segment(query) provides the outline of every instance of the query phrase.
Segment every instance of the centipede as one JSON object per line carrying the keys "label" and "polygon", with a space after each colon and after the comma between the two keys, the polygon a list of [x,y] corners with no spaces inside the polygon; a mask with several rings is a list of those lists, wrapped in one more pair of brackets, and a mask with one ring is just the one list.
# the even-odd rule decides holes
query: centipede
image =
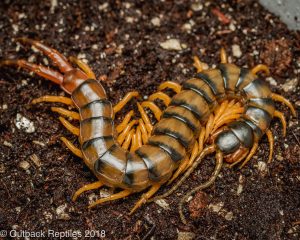
{"label": "centipede", "polygon": [[[273,118],[279,118],[283,127],[283,135],[286,135],[286,121],[283,113],[275,109],[275,101],[286,104],[295,118],[296,112],[291,102],[282,96],[273,92],[263,78],[271,73],[266,65],[260,64],[250,69],[242,68],[228,62],[225,50],[221,47],[220,56],[220,64],[215,68],[208,68],[198,57],[194,55],[194,65],[197,71],[196,75],[181,84],[170,81],[164,82],[158,87],[158,91],[149,96],[147,100],[142,102],[137,101],[138,117],[131,109],[119,124],[115,126],[115,116],[131,99],[140,97],[138,91],[130,92],[114,106],[107,96],[106,91],[89,66],[81,60],[74,57],[67,58],[59,52],[39,41],[20,37],[19,42],[33,46],[49,58],[57,69],[29,62],[23,59],[5,60],[0,61],[0,66],[15,66],[38,75],[60,86],[70,97],[48,95],[33,99],[32,104],[44,102],[61,103],[69,107],[68,109],[61,107],[51,107],[52,111],[58,113],[60,121],[66,129],[78,137],[79,147],[65,137],[61,137],[62,141],[71,152],[83,160],[96,177],[98,181],[83,186],[73,194],[73,202],[86,191],[99,189],[103,186],[121,190],[116,193],[99,199],[90,204],[87,208],[93,208],[102,203],[123,198],[137,192],[145,191],[128,214],[133,213],[145,203],[169,196],[182,184],[199,165],[206,156],[215,154],[215,166],[211,177],[205,182],[186,193],[179,203],[179,213],[183,223],[187,223],[183,210],[183,205],[192,194],[213,184],[225,163],[232,167],[239,164],[241,168],[245,166],[256,152],[262,137],[266,134],[270,147],[268,162],[272,160],[274,140],[270,125]],[[177,181],[168,191],[158,196],[154,196],[162,185],[169,184],[176,180]]]}

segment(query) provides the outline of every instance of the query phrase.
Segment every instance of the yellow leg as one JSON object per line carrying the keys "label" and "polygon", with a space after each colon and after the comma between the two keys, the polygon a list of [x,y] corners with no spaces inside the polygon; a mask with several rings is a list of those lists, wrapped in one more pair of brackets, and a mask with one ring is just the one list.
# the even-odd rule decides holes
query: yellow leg
{"label": "yellow leg", "polygon": [[220,117],[225,111],[227,107],[229,102],[226,100],[225,101],[221,103],[221,105],[217,107],[214,113],[214,116],[215,120],[218,120]]}
{"label": "yellow leg", "polygon": [[75,57],[71,56],[70,58],[69,56],[69,60],[73,63],[77,64],[79,67],[79,68],[83,70],[88,77],[88,78],[92,79],[96,79],[96,77],[94,73],[88,65],[79,59]]}
{"label": "yellow leg", "polygon": [[227,61],[227,56],[226,52],[224,48],[221,48],[220,53],[220,55],[221,63],[225,64],[229,61]]}
{"label": "yellow leg", "polygon": [[79,196],[80,195],[84,192],[88,191],[89,190],[97,189],[104,185],[101,181],[97,181],[97,182],[90,184],[85,185],[76,191],[72,198],[72,201],[76,201],[76,200]]}
{"label": "yellow leg", "polygon": [[159,189],[161,185],[162,184],[154,184],[149,190],[148,192],[144,193],[140,199],[131,210],[129,214],[130,215],[134,213],[140,206],[147,202],[147,200],[155,194]]}
{"label": "yellow leg", "polygon": [[206,131],[204,127],[202,127],[200,133],[198,141],[199,145],[198,146],[198,151],[199,153],[202,152],[204,146],[204,142],[205,134]]}
{"label": "yellow leg", "polygon": [[146,107],[150,109],[154,114],[154,115],[158,122],[160,120],[162,113],[162,112],[157,105],[153,102],[147,101],[145,101],[141,103],[142,108],[143,107]]}
{"label": "yellow leg", "polygon": [[142,119],[139,119],[139,126],[141,131],[142,141],[143,139],[143,144],[146,144],[148,140],[148,135],[147,130],[144,123]]}
{"label": "yellow leg", "polygon": [[167,185],[170,185],[184,170],[188,164],[189,160],[189,158],[185,158],[181,163],[175,172],[172,177],[167,183]]}
{"label": "yellow leg", "polygon": [[116,131],[118,134],[123,131],[128,124],[130,120],[134,114],[134,111],[132,110],[128,112],[125,116],[122,122],[116,127]]}
{"label": "yellow leg", "polygon": [[249,149],[245,148],[239,148],[237,151],[232,154],[231,155],[230,157],[226,159],[226,162],[231,163],[233,163],[229,165],[229,168],[232,168],[233,167],[242,161],[249,153]]}
{"label": "yellow leg", "polygon": [[203,71],[203,67],[202,63],[199,58],[198,56],[194,56],[193,59],[194,62],[193,65],[197,70],[197,74],[198,73]]}
{"label": "yellow leg", "polygon": [[83,156],[81,150],[76,147],[68,140],[64,137],[61,137],[60,139],[73,154],[81,158],[83,158]]}
{"label": "yellow leg", "polygon": [[205,138],[204,140],[205,142],[206,138],[207,140],[213,128],[214,118],[212,114],[209,116],[209,118],[206,124]]}
{"label": "yellow leg", "polygon": [[63,117],[59,117],[60,122],[72,133],[77,136],[79,136],[80,131],[79,128],[78,128],[73,125],[68,121],[64,118]]}
{"label": "yellow leg", "polygon": [[137,148],[137,143],[138,145],[137,140],[137,130],[132,136],[132,138],[130,152],[134,152]]}
{"label": "yellow leg", "polygon": [[283,103],[289,107],[291,111],[293,116],[296,117],[296,115],[297,115],[295,110],[292,104],[286,99],[283,96],[273,93],[272,92],[271,97],[272,99],[276,101],[282,102]]}
{"label": "yellow leg", "polygon": [[258,147],[258,143],[254,143],[254,144],[251,149],[248,156],[247,157],[244,161],[242,165],[241,165],[239,169],[243,168],[252,157],[255,153]]}
{"label": "yellow leg", "polygon": [[268,76],[270,75],[270,71],[268,67],[269,66],[267,66],[263,64],[260,64],[256,65],[252,70],[251,68],[251,72],[255,75],[257,72],[262,71]]}
{"label": "yellow leg", "polygon": [[43,96],[32,100],[32,104],[36,104],[42,102],[56,102],[63,103],[67,105],[73,105],[73,102],[71,98],[60,96],[53,96],[45,95],[47,96]]}
{"label": "yellow leg", "polygon": [[123,132],[117,137],[117,141],[118,141],[120,145],[124,142],[125,138],[128,134],[133,126],[136,124],[137,124],[138,121],[136,120],[132,120],[125,128]]}
{"label": "yellow leg", "polygon": [[166,106],[168,106],[170,104],[171,100],[171,98],[166,94],[162,92],[157,92],[149,96],[148,100],[151,101],[155,101],[153,100],[159,99],[163,101]]}
{"label": "yellow leg", "polygon": [[275,110],[274,115],[276,117],[280,119],[283,127],[283,136],[286,136],[286,126],[287,124],[283,113],[279,111]]}
{"label": "yellow leg", "polygon": [[174,82],[170,81],[167,81],[163,83],[158,87],[158,91],[159,89],[160,91],[164,89],[169,88],[176,92],[177,93],[179,93],[181,90],[181,86],[178,84]]}
{"label": "yellow leg", "polygon": [[126,94],[124,98],[116,105],[115,105],[113,109],[115,114],[119,111],[134,97],[138,97],[139,95],[139,93],[135,91],[134,92],[130,92]]}
{"label": "yellow leg", "polygon": [[146,129],[147,129],[148,134],[151,134],[153,127],[147,115],[142,106],[138,103],[137,102],[138,109],[141,115],[143,121],[144,121]]}
{"label": "yellow leg", "polygon": [[56,112],[62,115],[73,118],[74,119],[78,120],[80,119],[80,115],[76,112],[67,110],[67,109],[62,108],[58,107],[51,107],[51,110],[54,112]]}
{"label": "yellow leg", "polygon": [[131,142],[132,138],[135,134],[135,129],[131,129],[131,130],[126,137],[126,138],[123,144],[122,143],[122,148],[126,150],[128,149]]}
{"label": "yellow leg", "polygon": [[274,138],[272,132],[268,129],[266,132],[267,137],[269,142],[270,147],[270,151],[269,156],[268,163],[270,163],[272,159],[274,147]]}
{"label": "yellow leg", "polygon": [[108,197],[102,198],[89,205],[88,208],[92,208],[95,207],[95,206],[105,202],[110,201],[116,200],[122,198],[124,198],[131,194],[133,192],[130,190],[124,190],[116,194],[114,194]]}
{"label": "yellow leg", "polygon": [[234,114],[226,116],[223,116],[225,117],[219,120],[219,121],[215,123],[212,130],[211,129],[211,133],[213,133],[219,128],[223,125],[231,122],[234,120],[239,119],[241,117],[241,113],[239,114]]}
{"label": "yellow leg", "polygon": [[132,136],[132,140],[130,152],[133,152],[141,146],[142,146],[142,142],[140,129],[139,125],[136,129],[136,133]]}

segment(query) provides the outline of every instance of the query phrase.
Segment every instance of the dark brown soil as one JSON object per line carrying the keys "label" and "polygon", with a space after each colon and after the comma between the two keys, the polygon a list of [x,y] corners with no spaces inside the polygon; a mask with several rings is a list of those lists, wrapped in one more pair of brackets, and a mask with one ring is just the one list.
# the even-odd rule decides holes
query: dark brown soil
{"label": "dark brown soil", "polygon": [[[300,239],[300,165],[299,161],[300,139],[298,119],[292,118],[288,108],[276,103],[277,108],[284,113],[288,121],[287,137],[283,137],[280,123],[276,118],[272,123],[271,129],[275,137],[275,149],[272,163],[264,165],[268,158],[269,147],[265,136],[262,140],[259,149],[249,164],[241,170],[224,168],[215,184],[202,194],[198,194],[185,208],[188,225],[183,225],[179,219],[178,203],[185,192],[207,179],[213,168],[213,160],[208,158],[177,191],[165,200],[170,208],[166,210],[155,203],[145,205],[132,216],[126,215],[141,195],[137,194],[125,199],[109,203],[91,210],[86,208],[91,193],[83,194],[75,204],[71,200],[72,195],[80,186],[97,180],[81,160],[71,154],[62,144],[58,137],[64,136],[76,140],[58,121],[58,115],[50,111],[51,104],[30,105],[31,100],[42,95],[64,95],[59,87],[15,68],[1,67],[0,86],[0,230],[35,231],[77,232],[83,235],[85,230],[105,231],[106,239],[178,239],[227,239]],[[299,108],[300,94],[297,80],[300,69],[299,45],[300,33],[289,31],[279,19],[265,10],[255,1],[216,1],[219,3],[195,3],[191,1],[112,1],[108,2],[88,1],[59,1],[56,7],[52,5],[54,1],[17,1],[3,0],[0,4],[0,58],[23,58],[32,60],[36,55],[36,62],[46,63],[44,58],[27,47],[19,47],[13,40],[23,36],[42,40],[68,56],[75,55],[86,59],[106,88],[112,102],[116,103],[129,91],[136,90],[146,96],[154,92],[160,83],[170,79],[179,83],[192,76],[196,72],[192,65],[192,55],[197,54],[211,66],[219,62],[219,48],[225,47],[232,61],[240,66],[252,67],[263,62],[269,64],[273,77],[268,79],[274,92],[284,95]],[[16,127],[15,122],[18,113],[34,122],[35,132],[29,133]],[[169,38],[177,39],[187,47],[180,51],[163,49],[160,44]],[[241,50],[242,55],[231,50],[233,45]],[[288,81],[293,84],[289,89],[284,85]],[[168,187],[163,187],[159,193],[166,191]],[[100,192],[93,191],[97,199]]]}

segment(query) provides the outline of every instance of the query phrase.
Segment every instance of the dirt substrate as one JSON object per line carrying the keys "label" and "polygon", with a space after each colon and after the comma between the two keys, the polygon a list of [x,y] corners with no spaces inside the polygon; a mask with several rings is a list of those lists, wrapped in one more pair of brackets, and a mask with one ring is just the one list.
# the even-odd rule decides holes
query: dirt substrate
{"label": "dirt substrate", "polygon": [[[80,159],[72,155],[58,139],[63,135],[76,142],[76,137],[72,136],[58,121],[58,115],[50,111],[51,104],[30,105],[31,100],[42,95],[65,95],[60,88],[41,78],[13,68],[1,67],[0,79],[0,230],[53,231],[60,232],[67,231],[83,235],[85,230],[105,231],[107,239],[300,239],[300,201],[299,124],[297,118],[292,118],[288,109],[277,102],[275,107],[284,113],[288,121],[287,137],[282,136],[280,120],[275,119],[270,127],[275,137],[274,160],[269,164],[265,164],[268,158],[269,148],[266,136],[261,140],[259,149],[249,164],[241,170],[224,167],[215,184],[203,192],[196,194],[195,198],[185,206],[185,213],[188,220],[187,226],[181,223],[178,213],[178,204],[185,192],[207,179],[212,171],[214,161],[209,158],[196,170],[176,192],[165,199],[164,208],[155,203],[145,205],[132,216],[128,216],[129,210],[141,195],[137,194],[125,199],[109,203],[91,210],[86,209],[87,203],[108,192],[96,191],[83,194],[75,204],[71,200],[72,195],[80,186],[97,180]],[[197,54],[212,67],[219,63],[219,50],[223,45],[230,56],[229,60],[243,67],[252,67],[259,63],[267,63],[270,67],[273,77],[267,78],[272,90],[288,98],[299,110],[300,98],[298,82],[300,65],[299,50],[300,33],[292,32],[276,17],[262,8],[256,1],[218,1],[218,4],[205,2],[171,1],[113,1],[100,3],[96,1],[15,1],[3,0],[0,4],[0,58],[23,58],[47,64],[47,59],[27,47],[21,47],[12,40],[24,36],[42,40],[68,56],[74,55],[87,61],[101,80],[114,104],[129,91],[138,90],[143,97],[153,93],[161,82],[170,80],[181,83],[195,73],[192,63],[192,56]],[[22,116],[27,118],[33,125],[26,129],[18,127],[17,118],[24,122]],[[164,43],[169,39],[176,39],[175,50],[167,49]],[[134,102],[118,115],[116,120],[118,123],[126,111],[134,106]],[[169,187],[163,187],[159,193],[166,191]]]}

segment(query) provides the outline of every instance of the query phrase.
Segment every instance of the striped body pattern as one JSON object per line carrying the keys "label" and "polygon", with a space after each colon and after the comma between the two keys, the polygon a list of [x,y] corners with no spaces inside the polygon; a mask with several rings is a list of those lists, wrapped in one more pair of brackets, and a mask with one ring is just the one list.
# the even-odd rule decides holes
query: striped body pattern
{"label": "striped body pattern", "polygon": [[110,186],[133,189],[139,191],[146,188],[154,182],[162,183],[168,180],[180,162],[190,153],[195,140],[199,135],[201,125],[205,125],[210,114],[224,99],[236,97],[245,103],[246,110],[241,119],[230,124],[228,130],[217,136],[216,143],[219,149],[226,154],[234,152],[242,145],[248,148],[252,147],[254,140],[258,141],[269,126],[270,122],[273,117],[274,107],[273,101],[270,97],[271,91],[264,81],[259,79],[248,70],[239,68],[232,64],[222,64],[219,69],[212,69],[201,72],[196,77],[186,81],[181,92],[174,96],[170,104],[164,112],[159,122],[155,125],[147,144],[141,147],[133,153],[123,150],[114,138],[114,130],[112,104],[108,101],[102,85],[95,80],[87,80],[77,87],[72,94],[72,99],[78,108],[81,117],[80,130],[80,137],[81,147],[86,163],[101,181]]}
{"label": "striped body pattern", "polygon": [[[38,41],[21,37],[20,42],[32,45],[50,58],[59,71],[23,60],[3,60],[0,65],[14,65],[33,72],[59,85],[66,93],[71,94],[71,98],[56,96],[44,96],[33,100],[33,103],[46,102],[58,102],[71,106],[76,106],[79,112],[70,111],[63,108],[52,108],[52,111],[79,121],[80,128],[73,125],[61,116],[59,119],[65,127],[79,138],[80,149],[73,145],[70,141],[63,137],[61,139],[70,150],[77,156],[83,159],[85,163],[96,176],[99,181],[83,186],[73,196],[74,201],[83,192],[107,186],[124,190],[105,198],[100,198],[88,207],[93,207],[104,202],[123,198],[135,192],[150,188],[135,205],[130,214],[151,198],[158,190],[162,184],[171,182],[183,173],[181,179],[166,193],[155,198],[165,197],[172,193],[192,172],[206,155],[215,152],[216,165],[215,170],[210,179],[186,194],[179,205],[181,218],[185,222],[182,210],[183,200],[198,190],[208,187],[216,180],[223,163],[223,158],[232,166],[244,160],[242,167],[249,161],[257,149],[259,140],[266,133],[270,144],[269,162],[272,158],[274,138],[269,128],[271,120],[275,117],[279,118],[283,126],[283,134],[286,134],[286,122],[283,114],[275,109],[273,101],[278,101],[287,105],[296,117],[296,112],[291,103],[280,95],[272,93],[265,81],[257,76],[256,72],[263,71],[269,73],[267,66],[260,64],[251,69],[240,68],[233,64],[228,63],[225,51],[221,48],[221,63],[218,68],[203,70],[201,61],[194,56],[194,64],[198,72],[195,77],[184,82],[181,86],[173,82],[164,82],[159,87],[159,91],[169,87],[177,93],[171,98],[164,93],[160,91],[149,96],[150,101],[141,103],[138,107],[141,117],[138,121],[134,119],[129,123],[133,110],[129,112],[118,126],[114,126],[114,116],[133,97],[139,96],[137,92],[130,92],[115,106],[110,102],[103,87],[89,66],[78,59],[71,57],[70,61],[79,67],[75,69],[62,54]],[[144,110],[141,106],[150,108],[158,122],[153,126]],[[158,98],[162,100],[166,106],[163,113],[153,101]],[[130,129],[137,121],[140,125],[135,129]],[[130,151],[127,150],[133,135],[132,142]]]}

